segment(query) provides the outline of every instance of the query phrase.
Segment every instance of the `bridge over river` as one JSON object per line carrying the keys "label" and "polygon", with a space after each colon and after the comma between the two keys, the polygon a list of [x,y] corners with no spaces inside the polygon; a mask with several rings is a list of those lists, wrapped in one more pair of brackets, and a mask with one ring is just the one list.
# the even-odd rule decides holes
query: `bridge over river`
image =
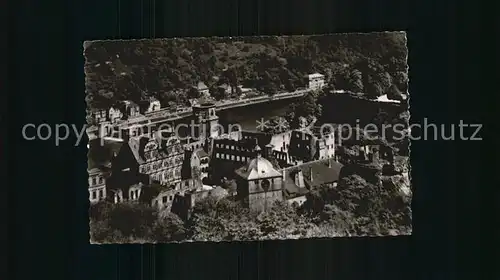
{"label": "bridge over river", "polygon": [[[162,110],[135,117],[114,125],[108,123],[104,123],[101,125],[110,127],[112,126],[123,129],[146,126],[151,127],[156,127],[166,123],[174,123],[190,117],[193,115],[193,109],[185,107],[174,112],[169,109],[162,109]],[[267,95],[235,100],[226,100],[215,102],[217,112],[221,111],[263,103],[268,103],[283,100],[292,99],[304,96],[304,95],[312,90],[309,89],[303,89],[292,92],[279,93],[272,95]],[[87,133],[90,139],[96,137],[99,132],[99,128],[95,126],[87,128]]]}
{"label": "bridge over river", "polygon": [[[224,126],[231,124],[237,124],[246,130],[254,130],[260,121],[269,119],[276,116],[282,116],[288,111],[294,99],[305,95],[310,90],[300,90],[289,93],[281,93],[270,96],[261,96],[245,99],[222,101],[215,104],[220,124]],[[403,111],[408,110],[408,106],[402,103],[382,102],[375,100],[362,99],[352,96],[343,90],[337,90],[330,93],[324,103],[329,105],[324,106],[322,116],[319,122],[323,123],[342,124],[349,124],[356,125],[358,120],[360,124],[365,124],[376,118],[380,110],[382,110],[392,116],[396,117]],[[116,127],[125,128],[141,127],[148,126],[157,127],[162,124],[174,125],[185,122],[193,115],[192,108],[183,108],[176,112],[172,112],[168,110],[163,110],[128,120],[114,126]],[[98,127],[91,127],[87,131],[90,140],[98,135]],[[112,127],[110,123],[107,127]]]}

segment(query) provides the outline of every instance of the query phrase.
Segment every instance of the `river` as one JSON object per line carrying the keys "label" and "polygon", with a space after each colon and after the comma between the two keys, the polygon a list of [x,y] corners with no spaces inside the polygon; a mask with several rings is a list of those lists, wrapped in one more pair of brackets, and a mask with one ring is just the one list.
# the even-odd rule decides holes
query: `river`
{"label": "river", "polygon": [[[365,125],[373,122],[381,110],[387,113],[389,117],[393,118],[408,108],[404,105],[376,102],[352,97],[344,94],[334,94],[328,96],[322,100],[322,116],[317,123],[342,124],[350,124],[355,126],[359,120],[359,125]],[[255,131],[258,124],[261,120],[269,120],[277,116],[284,116],[289,111],[292,104],[300,101],[300,98],[291,98],[289,99],[280,100],[264,103],[254,104],[243,107],[239,107],[218,111],[219,123],[225,127],[226,132],[229,124],[238,125],[244,130]],[[188,124],[191,120],[185,119],[176,121],[177,124],[181,123]],[[179,131],[182,136],[186,135],[191,130]]]}
{"label": "river", "polygon": [[217,112],[221,124],[225,125],[232,124],[240,125],[245,130],[255,130],[258,124],[262,119],[267,120],[277,116],[284,116],[288,111],[293,103],[298,101],[298,98],[287,99],[269,102],[250,105],[243,107],[229,109]]}
{"label": "river", "polygon": [[[390,116],[396,116],[408,108],[403,105],[396,104],[375,102],[351,97],[352,96],[341,94],[328,95],[323,101],[322,99],[322,116],[319,123],[346,124],[350,124],[354,125],[358,119],[360,124],[366,124],[372,122],[380,111],[384,111]],[[220,123],[224,125],[231,124],[238,124],[245,130],[255,130],[258,124],[262,119],[267,120],[277,116],[283,116],[289,111],[292,104],[301,101],[298,98],[289,99],[251,105],[244,107],[230,109],[218,112]]]}

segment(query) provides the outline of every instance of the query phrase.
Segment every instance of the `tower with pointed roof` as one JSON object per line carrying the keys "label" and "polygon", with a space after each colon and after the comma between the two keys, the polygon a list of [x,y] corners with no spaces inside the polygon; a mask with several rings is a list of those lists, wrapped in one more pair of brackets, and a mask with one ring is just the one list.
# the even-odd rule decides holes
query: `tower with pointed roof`
{"label": "tower with pointed roof", "polygon": [[204,103],[199,105],[193,106],[193,114],[194,120],[200,127],[195,128],[195,135],[191,135],[199,140],[210,138],[212,139],[219,137],[219,128],[218,117],[216,114],[216,105],[212,103]]}
{"label": "tower with pointed roof", "polygon": [[237,196],[244,204],[244,205],[252,210],[259,211],[265,211],[271,207],[276,200],[283,200],[282,181],[282,177],[281,173],[275,169],[271,162],[262,156],[262,151],[259,145],[256,145],[254,149],[255,157],[249,161],[247,165],[240,168],[235,171],[237,176]]}

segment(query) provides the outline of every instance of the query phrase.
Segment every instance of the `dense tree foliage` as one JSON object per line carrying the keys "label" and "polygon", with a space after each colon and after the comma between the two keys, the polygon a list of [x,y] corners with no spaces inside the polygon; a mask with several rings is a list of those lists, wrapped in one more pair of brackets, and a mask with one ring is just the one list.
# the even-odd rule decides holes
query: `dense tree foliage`
{"label": "dense tree foliage", "polygon": [[126,44],[116,41],[99,41],[89,44],[85,50],[86,61],[85,65],[86,77],[87,101],[94,107],[106,107],[121,100],[145,101],[150,96],[155,96],[164,104],[176,103],[183,105],[188,97],[197,97],[191,89],[201,81],[211,88],[211,92],[219,99],[225,97],[217,86],[223,84],[231,85],[233,97],[239,94],[236,89],[238,85],[257,89],[268,94],[273,94],[279,91],[292,91],[305,85],[305,75],[316,72],[325,74],[327,83],[333,84],[335,88],[364,93],[368,96],[376,96],[385,93],[394,83],[402,92],[406,92],[407,81],[406,50],[406,36],[402,33],[372,33],[370,34],[342,34],[323,36],[257,37],[197,39],[145,40],[130,41]]}
{"label": "dense tree foliage", "polygon": [[395,186],[386,184],[369,182],[358,175],[350,175],[341,179],[336,188],[324,186],[308,194],[308,199],[300,210],[315,218],[315,222],[332,224],[338,232],[349,235],[384,235],[398,233],[409,233],[411,226],[411,210],[408,202],[404,196],[400,195],[399,191]]}
{"label": "dense tree foliage", "polygon": [[188,219],[184,221],[174,214],[166,210],[159,213],[150,207],[139,204],[117,204],[99,203],[91,206],[90,213],[91,238],[96,242],[118,242],[127,241],[160,242],[171,242],[188,240],[199,241],[253,240],[341,236],[352,235],[380,235],[409,233],[411,229],[411,211],[408,197],[401,194],[401,189],[389,180],[384,183],[368,181],[357,175],[349,175],[342,178],[336,187],[324,186],[315,189],[308,194],[306,202],[300,207],[294,207],[284,201],[277,201],[266,212],[255,213],[230,198],[218,199],[210,196],[197,201]]}
{"label": "dense tree foliage", "polygon": [[167,212],[165,213],[160,213],[158,220],[153,223],[153,234],[155,241],[160,242],[164,242],[181,241],[186,238],[187,230],[185,227],[184,222],[176,215],[171,212]]}
{"label": "dense tree foliage", "polygon": [[100,202],[90,206],[90,231],[92,240],[98,242],[118,242],[130,240],[136,240],[149,241],[154,230],[153,226],[157,220],[157,214],[155,210],[143,204],[130,204],[126,203],[120,204],[112,204],[108,202]]}
{"label": "dense tree foliage", "polygon": [[292,128],[297,128],[299,125],[299,121],[301,117],[305,117],[309,121],[316,119],[321,116],[322,110],[322,105],[318,102],[318,98],[317,94],[312,93],[308,93],[302,98],[299,101],[292,104],[286,117],[287,122],[290,123]]}
{"label": "dense tree foliage", "polygon": [[250,240],[259,235],[260,233],[256,223],[251,218],[250,212],[239,205],[235,202],[227,199],[217,200],[211,197],[209,197],[196,203],[191,216],[187,222],[190,230],[190,239],[197,241],[215,241],[232,240],[236,239],[241,240]]}

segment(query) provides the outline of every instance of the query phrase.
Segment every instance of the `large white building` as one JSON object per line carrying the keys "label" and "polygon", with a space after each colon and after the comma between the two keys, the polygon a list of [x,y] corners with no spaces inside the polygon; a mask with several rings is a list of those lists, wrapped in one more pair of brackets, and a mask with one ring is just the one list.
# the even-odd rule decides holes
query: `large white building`
{"label": "large white building", "polygon": [[106,197],[106,185],[104,173],[98,168],[93,168],[89,170],[88,169],[89,179],[88,177],[89,185],[88,189],[89,191],[89,200],[91,203],[95,203],[104,200]]}
{"label": "large white building", "polygon": [[325,85],[325,76],[321,74],[317,73],[315,73],[306,76],[308,83],[308,88],[314,90],[320,89],[324,87]]}
{"label": "large white building", "polygon": [[153,97],[150,97],[149,102],[148,108],[146,109],[146,113],[151,113],[159,111],[161,108],[161,104],[159,100]]}

